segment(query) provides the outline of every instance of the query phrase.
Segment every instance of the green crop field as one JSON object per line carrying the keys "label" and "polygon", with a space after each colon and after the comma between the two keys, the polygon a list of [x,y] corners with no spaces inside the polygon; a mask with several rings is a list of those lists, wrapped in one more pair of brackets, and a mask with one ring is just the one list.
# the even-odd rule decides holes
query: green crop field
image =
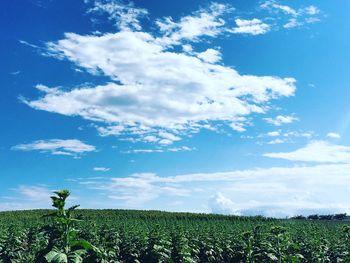
{"label": "green crop field", "polygon": [[65,191],[58,191],[52,199],[55,210],[40,210],[5,212],[0,213],[0,262],[19,262],[23,263],[34,262],[350,262],[350,228],[346,222],[338,221],[294,220],[286,220],[268,219],[260,217],[247,217],[150,211],[114,210],[76,210],[76,206],[65,210],[65,200],[70,194]]}

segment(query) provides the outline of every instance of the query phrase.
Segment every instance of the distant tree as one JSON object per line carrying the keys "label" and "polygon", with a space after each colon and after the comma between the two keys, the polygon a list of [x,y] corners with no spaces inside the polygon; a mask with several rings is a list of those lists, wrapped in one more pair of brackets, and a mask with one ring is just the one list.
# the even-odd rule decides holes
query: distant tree
{"label": "distant tree", "polygon": [[345,213],[341,213],[339,214],[335,214],[333,217],[333,219],[338,220],[345,220],[347,218],[347,214]]}
{"label": "distant tree", "polygon": [[319,215],[317,214],[312,214],[314,215],[309,215],[307,218],[307,219],[312,220],[318,220],[319,219]]}
{"label": "distant tree", "polygon": [[319,215],[319,220],[332,220],[333,219],[333,215]]}

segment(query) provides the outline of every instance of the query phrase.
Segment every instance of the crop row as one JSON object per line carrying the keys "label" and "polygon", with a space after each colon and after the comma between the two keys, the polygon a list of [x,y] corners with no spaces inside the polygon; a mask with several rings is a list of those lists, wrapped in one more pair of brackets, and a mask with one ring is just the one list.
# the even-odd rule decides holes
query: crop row
{"label": "crop row", "polygon": [[[350,228],[348,224],[339,222],[318,222],[303,220],[278,220],[255,217],[250,218],[213,215],[197,214],[117,210],[85,210],[65,209],[63,204],[58,200],[56,213],[49,211],[31,211],[0,213],[0,262],[16,262],[20,263],[37,262],[177,262],[350,262]],[[51,213],[49,217],[43,216]]]}

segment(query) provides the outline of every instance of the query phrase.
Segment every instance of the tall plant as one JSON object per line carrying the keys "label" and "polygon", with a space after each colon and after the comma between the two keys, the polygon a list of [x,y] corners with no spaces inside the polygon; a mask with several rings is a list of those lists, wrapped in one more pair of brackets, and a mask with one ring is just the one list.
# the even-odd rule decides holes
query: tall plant
{"label": "tall plant", "polygon": [[101,253],[99,249],[87,241],[82,239],[78,239],[78,231],[75,227],[76,223],[82,220],[73,217],[73,211],[80,206],[79,205],[75,205],[67,209],[65,208],[66,200],[71,193],[67,190],[54,191],[55,196],[51,196],[52,202],[52,206],[56,209],[54,213],[48,216],[54,219],[56,231],[59,233],[54,246],[45,256],[46,261],[50,263],[78,263],[83,262],[85,256],[87,255],[88,251],[93,251],[97,254]]}

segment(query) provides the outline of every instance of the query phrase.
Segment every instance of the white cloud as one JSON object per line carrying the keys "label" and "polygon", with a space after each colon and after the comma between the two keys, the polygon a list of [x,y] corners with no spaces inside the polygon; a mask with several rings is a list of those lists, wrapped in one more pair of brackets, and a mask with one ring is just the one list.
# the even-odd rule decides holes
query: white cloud
{"label": "white cloud", "polygon": [[85,0],[86,4],[92,3],[92,7],[88,11],[88,13],[107,14],[109,19],[115,23],[121,30],[128,30],[132,29],[141,30],[141,27],[139,19],[147,15],[148,13],[147,9],[138,8],[134,7],[132,1],[127,4],[122,1],[116,0]]}
{"label": "white cloud", "polygon": [[53,193],[46,186],[40,185],[19,185],[18,187],[9,189],[14,193],[14,195],[6,196],[0,196],[0,211],[8,211],[30,209],[46,208],[50,208],[51,204],[50,195]]}
{"label": "white cloud", "polygon": [[193,53],[193,49],[192,45],[188,44],[184,44],[183,46],[182,44],[182,48],[185,53],[189,53],[189,54]]}
{"label": "white cloud", "polygon": [[15,76],[16,75],[20,74],[22,72],[19,70],[11,72],[10,73],[10,74]]}
{"label": "white cloud", "polygon": [[68,155],[76,157],[86,152],[91,152],[96,150],[95,146],[89,145],[82,142],[76,139],[70,139],[66,140],[58,139],[52,139],[50,140],[38,140],[31,143],[25,144],[20,144],[12,147],[11,150],[28,151],[38,151],[46,153],[46,152],[50,153],[54,155]]}
{"label": "white cloud", "polygon": [[328,138],[335,139],[340,139],[341,137],[338,133],[332,132],[331,132],[326,135]]}
{"label": "white cloud", "polygon": [[162,19],[158,19],[156,23],[159,28],[159,30],[163,33],[163,37],[159,38],[157,41],[163,45],[169,45],[180,44],[184,40],[194,41],[198,41],[200,37],[215,37],[224,32],[226,32],[225,23],[224,19],[221,17],[226,13],[232,12],[233,8],[227,5],[217,3],[213,3],[206,9],[201,9],[188,16],[182,17],[179,22],[174,22],[173,17],[167,17]]}
{"label": "white cloud", "polygon": [[232,29],[231,32],[234,33],[247,34],[256,35],[263,34],[267,33],[270,29],[270,25],[267,24],[262,22],[260,19],[255,18],[251,20],[237,19],[235,20],[237,27]]}
{"label": "white cloud", "polygon": [[[35,208],[38,209],[38,205],[37,207],[33,207],[33,203],[29,204],[28,203],[24,204],[22,201],[18,201],[6,200],[8,198],[4,197],[6,198],[0,198],[0,207],[0,211],[7,211],[22,210],[31,209]],[[5,199],[5,201],[1,200],[1,199]],[[44,207],[47,208],[48,208],[48,206]]]}
{"label": "white cloud", "polygon": [[272,124],[276,126],[280,126],[284,124],[288,124],[293,123],[293,122],[298,120],[298,118],[294,116],[290,115],[278,115],[277,117],[273,118],[264,118],[264,120],[268,123]]}
{"label": "white cloud", "polygon": [[[271,13],[281,13],[287,16],[287,20],[282,27],[289,29],[302,26],[306,24],[314,23],[320,21],[319,17],[315,17],[321,12],[318,7],[312,5],[302,8],[292,8],[291,6],[279,4],[277,1],[272,0],[268,0],[261,4],[261,8],[268,10]],[[280,16],[278,20],[281,20]]]}
{"label": "white cloud", "polygon": [[305,8],[305,12],[310,15],[315,15],[320,13],[320,10],[315,6],[311,6],[313,5],[309,6]]}
{"label": "white cloud", "polygon": [[280,131],[270,131],[272,132],[268,132],[267,135],[267,136],[274,137],[280,136]]}
{"label": "white cloud", "polygon": [[233,122],[228,125],[234,130],[238,132],[242,132],[246,131],[246,128],[244,127],[244,123],[240,122]]}
{"label": "white cloud", "polygon": [[[278,130],[269,132],[261,134],[256,137],[261,138],[269,139],[269,141],[260,141],[256,142],[260,145],[267,144],[273,144],[292,143],[296,143],[295,139],[299,139],[301,138],[310,140],[314,135],[314,131],[283,131],[280,129]],[[271,140],[271,137],[275,139]]]}
{"label": "white cloud", "polygon": [[287,28],[292,28],[297,27],[302,25],[303,24],[296,19],[297,18],[293,18],[289,19],[287,23],[284,25],[283,26],[283,27],[289,29]]}
{"label": "white cloud", "polygon": [[[245,206],[235,204],[230,198],[226,198],[224,204],[220,203],[209,202],[209,206],[212,212],[216,213],[229,214],[251,216],[260,215],[269,217],[280,218],[290,217],[302,214],[306,216],[313,214],[328,214],[343,213],[349,211],[349,207],[345,204],[339,204],[329,203],[325,205],[319,202],[312,201],[308,200],[309,198],[308,194],[305,194],[300,197],[294,196],[292,201],[287,200],[282,202],[270,203],[253,200],[246,203],[245,202]],[[265,185],[260,185],[261,188]]]}
{"label": "white cloud", "polygon": [[161,144],[166,145],[171,144],[175,141],[177,141],[181,140],[181,138],[171,133],[163,131],[160,131],[158,135],[162,138],[164,138],[158,142]]}
{"label": "white cloud", "polygon": [[157,137],[152,135],[148,135],[149,136],[145,136],[143,139],[144,141],[149,142],[155,142],[159,141],[159,137],[158,139]]}
{"label": "white cloud", "polygon": [[50,202],[50,197],[52,194],[52,190],[50,190],[46,187],[40,186],[36,186],[20,185],[20,186],[14,189],[12,189],[22,196],[22,198],[28,199],[32,201],[44,201]]}
{"label": "white cloud", "polygon": [[289,6],[280,4],[276,1],[272,0],[273,1],[267,0],[269,1],[265,1],[261,6],[262,8],[272,10],[274,9],[275,10],[281,11],[286,14],[294,16],[298,16],[299,14],[299,12],[293,8]]}
{"label": "white cloud", "polygon": [[[103,127],[95,126],[97,130],[98,131],[100,136],[109,136],[113,135],[116,136],[122,134],[125,128],[124,126],[120,125],[112,125],[114,126]],[[88,119],[90,117],[84,117]]]}
{"label": "white cloud", "polygon": [[187,151],[191,151],[195,150],[195,148],[191,148],[187,146],[182,146],[180,147],[173,147],[168,149],[168,151],[172,152]]}
{"label": "white cloud", "polygon": [[322,19],[315,17],[308,17],[310,18],[306,18],[305,21],[306,23],[310,24],[318,22],[322,21],[320,20]]}
{"label": "white cloud", "polygon": [[249,215],[260,215],[282,217],[300,214],[325,213],[350,212],[350,202],[348,180],[350,173],[350,164],[322,164],[324,165],[306,166],[278,167],[210,173],[185,174],[172,176],[161,176],[151,173],[134,174],[130,176],[95,180],[88,178],[80,178],[80,186],[84,186],[93,191],[98,191],[109,197],[103,202],[119,207],[136,207],[144,209],[169,209],[168,202],[180,201],[187,204],[182,211],[210,212]]}
{"label": "white cloud", "polygon": [[93,187],[99,189],[108,190],[108,198],[115,200],[122,200],[132,207],[138,206],[146,202],[153,200],[161,195],[180,196],[188,196],[190,190],[181,189],[181,188],[168,185],[157,186],[152,183],[157,176],[152,173],[138,173],[126,178],[112,178],[110,183],[106,184],[102,183],[97,185],[93,182],[89,182],[88,186]]}
{"label": "white cloud", "polygon": [[269,144],[280,144],[285,143],[285,140],[277,138],[277,139],[272,140],[266,143]]}
{"label": "white cloud", "polygon": [[195,150],[195,148],[191,148],[187,146],[183,146],[179,147],[174,147],[158,149],[135,149],[126,151],[122,151],[122,153],[154,153],[171,152],[186,152]]}
{"label": "white cloud", "polygon": [[284,159],[292,161],[310,162],[331,163],[350,163],[350,146],[345,146],[332,144],[328,142],[319,140],[317,141],[313,141],[308,144],[304,147],[303,147],[291,152],[286,152],[268,153],[264,154],[265,157]]}
{"label": "white cloud", "polygon": [[164,152],[164,149],[132,149],[134,150],[122,151],[122,153],[157,153],[157,152],[159,153]]}
{"label": "white cloud", "polygon": [[240,215],[239,211],[236,207],[237,205],[231,200],[223,195],[223,194],[219,192],[215,194],[209,202],[209,206],[212,212],[214,213],[221,214],[236,215]]}
{"label": "white cloud", "polygon": [[300,137],[309,138],[313,137],[314,133],[313,131],[306,131],[308,132],[302,131],[287,131],[282,134],[283,137]]}
{"label": "white cloud", "polygon": [[[56,189],[51,189],[46,185],[38,184],[40,185],[19,185],[14,188],[10,188],[12,194],[7,196],[0,195],[0,211],[9,210],[11,211],[16,210],[39,209],[40,208],[44,209],[48,209],[52,208],[51,204],[52,204],[50,197]],[[73,195],[69,198],[68,202],[68,206],[72,205],[71,202],[76,202],[77,197]]]}
{"label": "white cloud", "polygon": [[19,40],[19,44],[20,43],[29,47],[33,48],[37,50],[41,50],[42,48],[38,46],[28,42],[24,40]]}
{"label": "white cloud", "polygon": [[96,171],[101,172],[105,172],[110,171],[110,168],[102,167],[94,167],[93,170]]}
{"label": "white cloud", "polygon": [[215,63],[220,61],[221,59],[221,53],[217,50],[209,48],[205,51],[200,53],[198,53],[197,57],[201,59],[206,62],[211,63]]}
{"label": "white cloud", "polygon": [[[66,33],[64,39],[48,43],[48,48],[51,55],[57,58],[69,60],[77,66],[86,70],[92,74],[103,74],[110,78],[111,82],[103,85],[95,86],[81,86],[70,90],[58,88],[50,88],[43,85],[36,86],[44,96],[33,100],[21,98],[23,102],[35,109],[58,113],[69,116],[78,116],[98,123],[97,128],[101,136],[114,135],[138,136],[141,141],[144,136],[151,135],[155,136],[156,130],[165,130],[170,133],[179,133],[178,137],[185,135],[193,131],[197,132],[209,122],[225,122],[235,129],[243,130],[242,117],[255,113],[264,113],[266,110],[264,105],[271,100],[294,95],[295,89],[295,79],[265,76],[242,75],[230,67],[206,62],[192,54],[172,51],[156,37],[149,33],[132,31],[121,31],[117,33],[108,33],[100,35],[80,35],[73,33]],[[157,141],[165,145],[171,143],[175,140],[164,138]],[[220,7],[215,7],[212,12],[219,12]],[[200,31],[196,36],[207,35]]]}

